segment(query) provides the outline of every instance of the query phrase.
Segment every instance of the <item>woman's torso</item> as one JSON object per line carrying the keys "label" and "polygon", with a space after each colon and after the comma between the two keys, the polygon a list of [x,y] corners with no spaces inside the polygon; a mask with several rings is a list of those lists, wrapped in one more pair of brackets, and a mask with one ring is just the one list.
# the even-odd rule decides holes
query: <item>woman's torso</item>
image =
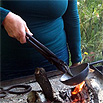
{"label": "woman's torso", "polygon": [[[2,7],[3,7],[20,16],[25,20],[30,30],[34,35],[33,36],[42,43],[55,53],[57,53],[61,51],[65,46],[66,48],[66,39],[63,22],[62,16],[65,12],[67,8],[68,2],[68,0],[44,0],[35,0],[27,1],[29,0],[23,1],[19,1],[2,1]],[[32,68],[34,64],[37,65],[39,65],[38,61],[42,60],[43,56],[36,51],[33,47],[28,44],[20,44],[16,39],[9,37],[3,27],[1,30],[1,61],[2,67],[6,68],[8,65],[9,67],[8,71],[9,70],[12,68],[16,68],[20,63],[22,64],[18,67],[24,68],[25,62],[27,66],[27,62],[29,64],[28,67],[28,69],[30,65]],[[10,66],[11,64],[11,60],[12,62],[12,66]],[[18,71],[20,71],[19,68]],[[62,57],[61,59],[63,59]],[[13,69],[12,70],[13,72]],[[15,69],[14,70],[15,72]]]}
{"label": "woman's torso", "polygon": [[[61,43],[60,45],[61,40],[62,42],[64,38],[65,40],[64,33],[64,28],[62,16],[65,12],[67,8],[68,2],[68,0],[38,0],[28,1],[29,0],[25,1],[8,1],[2,2],[3,7],[8,9],[22,17],[26,22],[29,28],[34,35],[34,37],[44,44],[45,45],[51,49],[55,52],[57,52],[59,48],[65,44]],[[55,49],[55,45],[56,47]]]}

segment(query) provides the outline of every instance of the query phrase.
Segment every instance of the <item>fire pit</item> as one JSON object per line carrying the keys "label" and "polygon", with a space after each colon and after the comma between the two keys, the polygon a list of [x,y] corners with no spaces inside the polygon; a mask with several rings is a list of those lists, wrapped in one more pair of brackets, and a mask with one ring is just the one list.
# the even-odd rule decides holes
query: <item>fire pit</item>
{"label": "fire pit", "polygon": [[[102,63],[103,61],[96,61],[98,62],[94,62],[90,64],[91,66],[90,66],[92,69],[91,68],[88,76],[87,79],[75,87],[72,87],[66,90],[59,91],[59,96],[67,103],[100,103],[99,98],[100,98],[98,94],[101,90],[101,87],[103,91],[103,66],[101,65],[94,67],[96,66],[93,66],[95,64]],[[94,73],[95,74],[94,77],[91,78],[91,77]],[[103,100],[101,100],[101,103],[103,103]],[[103,93],[102,91],[101,93]],[[95,70],[92,70],[93,69]]]}
{"label": "fire pit", "polygon": [[[61,89],[59,90],[58,88],[58,92],[56,89],[56,92],[54,94],[55,96],[54,97],[58,100],[60,101],[56,102],[58,101],[55,102],[55,99],[53,97],[52,87],[49,82],[47,82],[48,80],[43,69],[40,70],[40,68],[35,72],[37,72],[35,76],[37,79],[37,81],[40,85],[47,100],[46,103],[49,103],[50,103],[51,100],[52,103],[59,103],[59,102],[66,103],[99,103],[99,98],[98,94],[101,88],[103,89],[102,86],[103,85],[102,82],[102,78],[99,77],[103,77],[102,73],[102,68],[103,70],[102,66],[96,66],[98,67],[93,66],[93,64],[97,64],[102,62],[99,62],[101,61],[92,63],[92,65],[89,65],[93,68],[92,69],[91,68],[88,76],[86,80],[79,84],[75,86],[67,86],[67,89],[65,85],[64,88],[65,86],[64,90],[63,87],[61,91]],[[57,87],[56,85],[61,85],[59,84],[61,83],[57,84],[57,83],[56,81],[55,83],[55,87]],[[89,78],[89,74],[91,77],[94,73],[96,75],[94,76]],[[98,81],[102,83],[99,86],[98,84],[97,80]],[[99,76],[97,75],[99,72]],[[51,83],[52,85],[54,84],[52,83]],[[50,100],[50,101],[49,102],[47,101]],[[99,71],[100,69],[101,71]],[[93,78],[94,77],[96,78]],[[49,98],[50,96],[50,99]]]}
{"label": "fire pit", "polygon": [[[91,68],[89,72],[89,73],[86,79],[82,84],[75,86],[70,86],[62,84],[59,80],[59,77],[60,79],[61,75],[49,75],[49,81],[53,90],[54,97],[62,103],[103,103],[103,80],[102,71],[103,67],[101,62],[97,63],[96,63],[95,67],[93,64],[92,70]],[[0,99],[1,103],[28,103],[27,100],[28,92],[27,94],[21,95],[13,95],[9,94],[4,98]],[[34,81],[34,77],[33,76],[33,81],[28,82],[26,81],[25,83],[30,85],[31,86],[33,91],[39,91],[41,90],[42,92],[42,89],[37,82]],[[50,101],[46,101],[46,103],[51,103],[51,102]],[[55,101],[53,102],[52,103],[58,103],[60,103]],[[51,74],[55,74],[53,71]],[[99,64],[101,65],[96,65]],[[98,71],[99,69],[99,73]],[[57,71],[56,72],[57,74]]]}
{"label": "fire pit", "polygon": [[[71,87],[62,85],[62,87],[60,84],[60,87],[58,82],[58,84],[56,83],[57,86],[58,85],[57,91],[55,88],[56,93],[55,91],[55,95],[60,101],[61,99],[62,103],[103,103],[103,79],[98,76],[98,73],[90,69],[89,75],[88,76],[85,81],[85,83],[84,83],[82,88],[80,92],[76,92],[79,90],[75,88],[77,87]],[[55,85],[54,82],[57,82],[55,80],[50,82],[52,82],[52,85]],[[75,92],[73,91],[78,90]],[[78,85],[77,86],[78,88]]]}
{"label": "fire pit", "polygon": [[59,96],[60,94],[60,96],[65,102],[70,103],[99,103],[98,98],[98,96],[96,92],[89,86],[88,85],[86,82],[83,82],[83,83],[79,85],[64,92],[65,91],[60,92]]}

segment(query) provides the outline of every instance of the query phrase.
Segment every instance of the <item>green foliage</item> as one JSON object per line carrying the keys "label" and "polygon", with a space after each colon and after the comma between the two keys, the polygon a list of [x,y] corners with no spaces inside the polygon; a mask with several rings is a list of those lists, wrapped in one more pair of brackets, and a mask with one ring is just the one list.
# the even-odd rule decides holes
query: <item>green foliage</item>
{"label": "green foliage", "polygon": [[[84,62],[90,62],[98,60],[103,59],[102,50],[103,52],[103,6],[102,2],[103,2],[102,0],[78,0],[78,8],[80,19],[81,35],[81,45],[83,56],[84,54],[84,52],[88,52],[88,56],[85,60],[84,58]],[[91,57],[91,53],[94,53],[92,54],[93,58],[91,59],[90,59]]]}

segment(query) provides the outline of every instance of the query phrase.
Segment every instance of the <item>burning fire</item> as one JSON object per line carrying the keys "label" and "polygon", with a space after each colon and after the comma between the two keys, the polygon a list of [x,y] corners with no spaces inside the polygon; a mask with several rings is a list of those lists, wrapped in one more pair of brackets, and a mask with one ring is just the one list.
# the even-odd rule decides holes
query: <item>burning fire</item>
{"label": "burning fire", "polygon": [[74,95],[81,91],[83,87],[83,86],[85,83],[85,81],[83,81],[83,82],[77,85],[72,93],[72,95]]}

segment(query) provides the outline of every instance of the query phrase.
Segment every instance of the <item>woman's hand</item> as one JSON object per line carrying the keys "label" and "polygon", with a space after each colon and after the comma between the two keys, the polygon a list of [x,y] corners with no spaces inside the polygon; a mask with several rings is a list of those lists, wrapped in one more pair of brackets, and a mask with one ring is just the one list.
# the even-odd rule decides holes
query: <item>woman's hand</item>
{"label": "woman's hand", "polygon": [[79,63],[75,63],[70,66],[71,67],[77,66],[80,65],[80,61]]}
{"label": "woman's hand", "polygon": [[30,34],[31,35],[33,35],[28,28],[25,21],[19,16],[11,12],[9,12],[7,16],[5,18],[3,22],[3,25],[9,36],[15,38],[23,44],[24,43],[26,43],[26,36],[25,38],[26,32]]}

